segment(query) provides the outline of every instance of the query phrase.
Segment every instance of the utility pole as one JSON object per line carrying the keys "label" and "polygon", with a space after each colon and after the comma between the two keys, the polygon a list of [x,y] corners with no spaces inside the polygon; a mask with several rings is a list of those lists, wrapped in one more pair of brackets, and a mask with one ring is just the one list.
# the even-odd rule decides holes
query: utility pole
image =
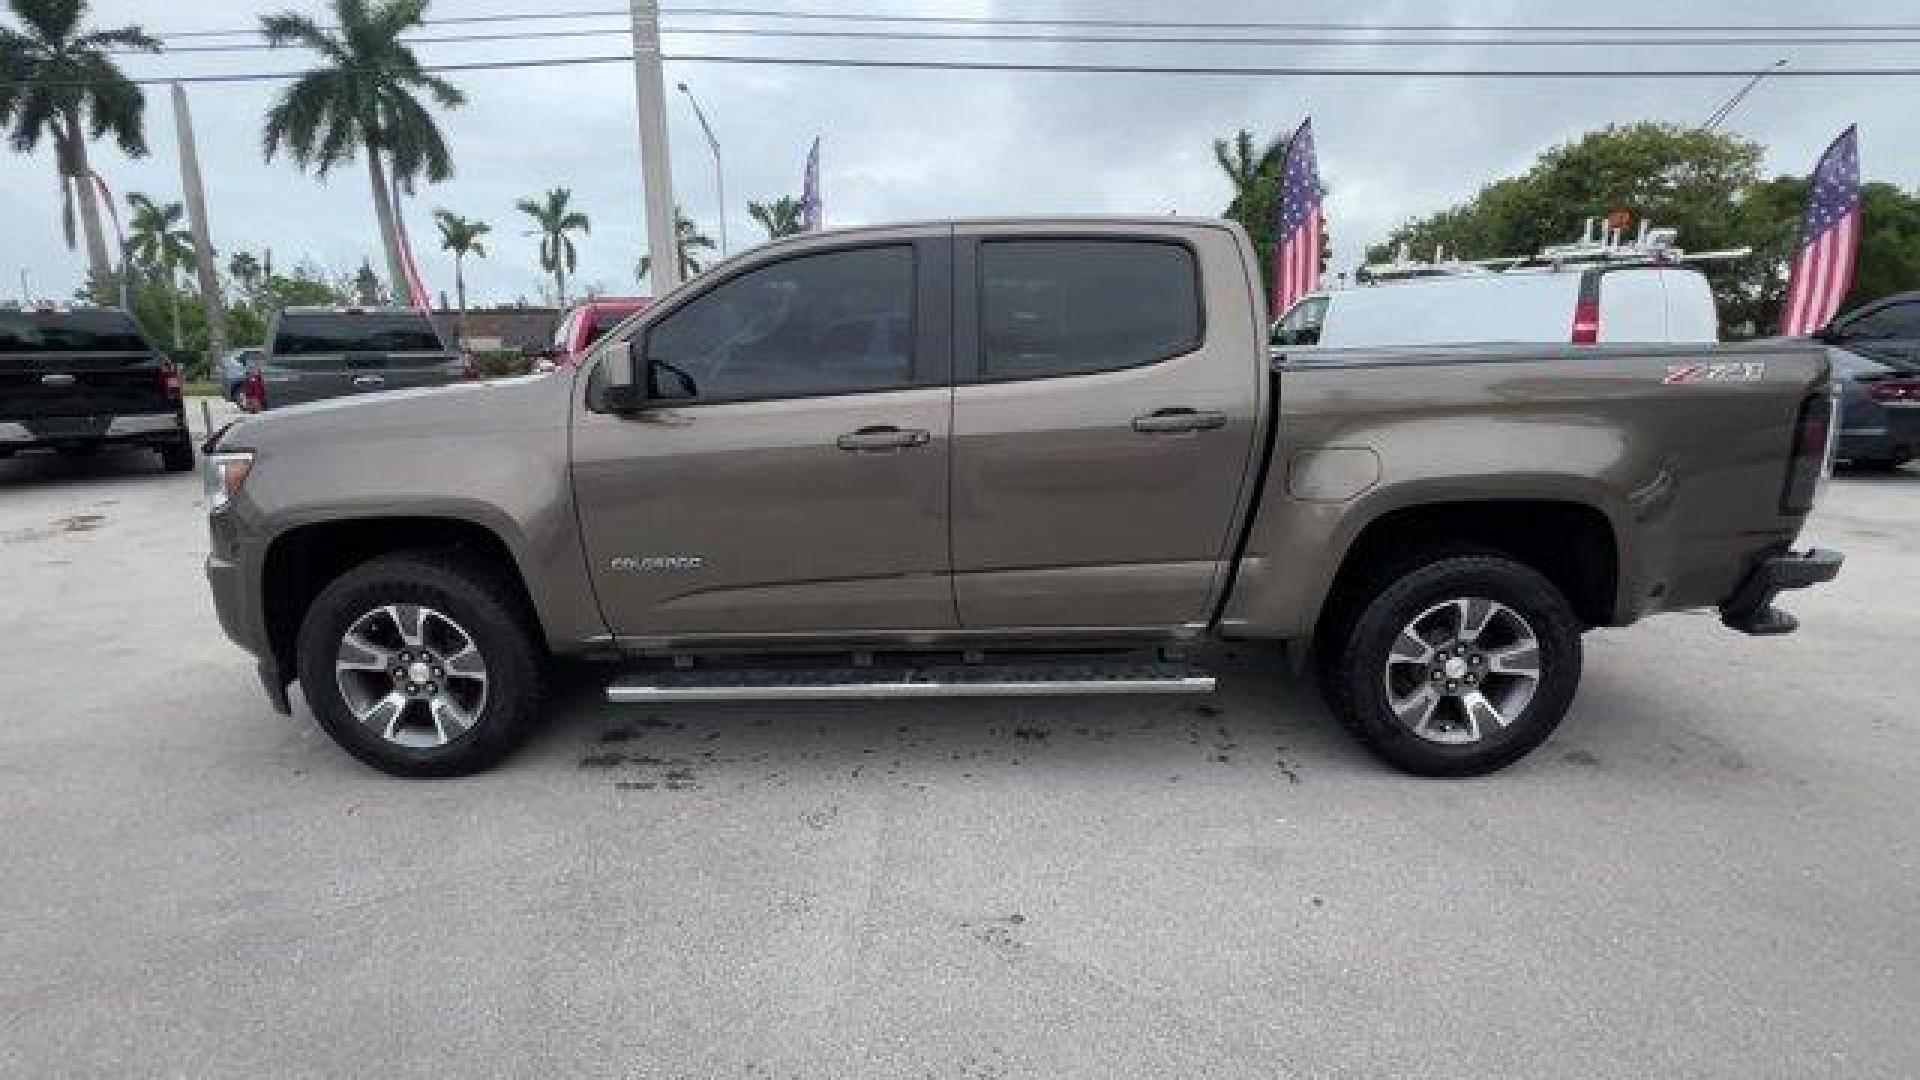
{"label": "utility pole", "polygon": [[644,202],[648,237],[651,285],[654,296],[664,296],[680,283],[665,114],[663,77],[657,0],[631,0],[631,26]]}
{"label": "utility pole", "polygon": [[181,84],[175,81],[171,88],[176,123],[183,188],[195,250],[197,275],[207,322],[210,370],[227,351],[226,312],[215,265],[196,147],[186,95]]}
{"label": "utility pole", "polygon": [[728,252],[724,176],[720,144],[698,101],[685,82],[680,82],[677,87],[689,100],[709,146],[714,161],[716,196],[718,203],[720,256],[725,257]]}

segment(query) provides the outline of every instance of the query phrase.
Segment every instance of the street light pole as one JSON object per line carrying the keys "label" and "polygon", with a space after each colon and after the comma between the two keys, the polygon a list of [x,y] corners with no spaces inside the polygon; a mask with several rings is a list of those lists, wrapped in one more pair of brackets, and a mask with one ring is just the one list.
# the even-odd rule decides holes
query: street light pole
{"label": "street light pole", "polygon": [[685,82],[679,82],[678,88],[690,102],[707,141],[714,160],[716,195],[718,201],[720,254],[723,258],[728,253],[724,175],[720,145],[697,99]]}
{"label": "street light pole", "polygon": [[1789,61],[1783,58],[1756,73],[1739,91],[1717,109],[1702,125],[1702,131],[1712,132],[1732,114],[1739,105],[1768,75],[1787,66]]}
{"label": "street light pole", "polygon": [[671,178],[664,108],[664,90],[657,0],[631,0],[631,21],[638,127],[642,164],[642,175],[652,291],[656,297],[664,296],[679,283],[679,268],[676,251]]}

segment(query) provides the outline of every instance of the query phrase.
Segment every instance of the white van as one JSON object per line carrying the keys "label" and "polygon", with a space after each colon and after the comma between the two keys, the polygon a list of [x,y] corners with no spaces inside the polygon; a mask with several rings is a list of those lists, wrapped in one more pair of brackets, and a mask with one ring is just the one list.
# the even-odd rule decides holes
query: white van
{"label": "white van", "polygon": [[1719,339],[1716,305],[1707,280],[1699,271],[1678,266],[1633,264],[1446,275],[1311,294],[1299,300],[1272,328],[1275,347],[1353,348],[1501,343],[1713,343]]}

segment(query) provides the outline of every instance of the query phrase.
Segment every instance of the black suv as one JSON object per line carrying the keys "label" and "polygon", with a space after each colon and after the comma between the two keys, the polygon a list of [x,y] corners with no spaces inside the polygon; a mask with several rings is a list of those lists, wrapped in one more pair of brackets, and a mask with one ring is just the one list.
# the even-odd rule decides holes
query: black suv
{"label": "black suv", "polygon": [[0,458],[23,449],[47,447],[71,456],[86,456],[111,443],[137,444],[157,450],[167,471],[187,471],[194,467],[194,451],[183,408],[181,376],[176,366],[148,341],[125,310],[109,308],[76,308],[55,310],[0,310]]}

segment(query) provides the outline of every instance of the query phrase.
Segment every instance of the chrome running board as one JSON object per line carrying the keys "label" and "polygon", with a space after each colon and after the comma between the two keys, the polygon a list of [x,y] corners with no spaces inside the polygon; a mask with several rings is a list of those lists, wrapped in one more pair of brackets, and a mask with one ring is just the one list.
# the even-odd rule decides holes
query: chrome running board
{"label": "chrome running board", "polygon": [[706,669],[655,671],[615,681],[605,691],[609,703],[715,702],[1077,696],[1206,694],[1215,691],[1215,678],[1188,664],[1163,663],[1099,664],[964,665],[914,668]]}

